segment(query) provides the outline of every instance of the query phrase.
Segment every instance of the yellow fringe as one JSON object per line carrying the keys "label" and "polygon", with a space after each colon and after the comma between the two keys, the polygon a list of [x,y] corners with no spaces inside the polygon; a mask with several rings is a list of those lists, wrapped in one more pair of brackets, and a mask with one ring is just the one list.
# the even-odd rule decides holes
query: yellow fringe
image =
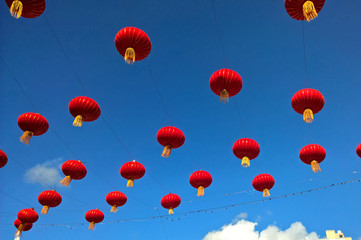
{"label": "yellow fringe", "polygon": [[204,196],[204,188],[205,187],[201,186],[199,188],[198,186],[198,191],[197,196]]}
{"label": "yellow fringe", "polygon": [[83,117],[80,115],[79,115],[74,119],[73,126],[80,127],[82,126],[83,121]]}
{"label": "yellow fringe", "polygon": [[314,120],[313,113],[311,109],[305,109],[303,113],[303,120],[308,123],[312,123]]}
{"label": "yellow fringe", "polygon": [[242,162],[241,165],[246,168],[247,167],[251,166],[250,165],[250,159],[246,156],[242,158]]}
{"label": "yellow fringe", "polygon": [[312,1],[306,1],[303,5],[303,14],[306,20],[309,22],[314,19],[317,18],[318,15],[314,5]]}
{"label": "yellow fringe", "polygon": [[22,142],[28,145],[29,145],[29,142],[32,136],[33,136],[33,132],[29,131],[25,131],[21,137],[20,138],[20,142]]}
{"label": "yellow fringe", "polygon": [[46,206],[43,206],[41,213],[41,214],[46,215],[49,209],[49,206],[45,205]]}
{"label": "yellow fringe", "polygon": [[22,231],[24,230],[25,226],[25,224],[21,223],[17,230],[15,234],[15,237],[22,237]]}
{"label": "yellow fringe", "polygon": [[168,212],[170,213],[168,214],[174,214],[173,208],[170,208]]}
{"label": "yellow fringe", "polygon": [[319,164],[316,160],[314,160],[311,162],[311,166],[314,173],[315,172],[316,173],[321,171]]}
{"label": "yellow fringe", "polygon": [[229,94],[227,90],[225,89],[223,89],[220,93],[220,101],[224,103],[228,102],[229,100]]}
{"label": "yellow fringe", "polygon": [[133,48],[127,48],[125,54],[124,58],[126,63],[131,64],[133,64],[135,61],[135,52]]}
{"label": "yellow fringe", "polygon": [[66,176],[60,183],[64,185],[64,186],[68,186],[70,183],[72,179],[70,176]]}
{"label": "yellow fringe", "polygon": [[15,18],[20,18],[22,14],[23,9],[23,5],[21,1],[17,0],[15,0],[14,2],[13,0],[11,7],[10,6],[10,11],[11,15]]}
{"label": "yellow fringe", "polygon": [[110,212],[112,212],[116,213],[117,211],[117,206],[115,205],[113,205]]}
{"label": "yellow fringe", "polygon": [[268,189],[264,189],[263,192],[263,197],[269,197],[270,195],[270,194]]}
{"label": "yellow fringe", "polygon": [[90,230],[94,230],[95,228],[95,222],[91,222],[89,225],[88,229]]}
{"label": "yellow fringe", "polygon": [[171,153],[172,147],[170,145],[166,145],[164,148],[164,149],[161,156],[164,157],[169,157]]}
{"label": "yellow fringe", "polygon": [[127,186],[125,187],[133,187],[134,185],[134,179],[129,179],[127,182]]}

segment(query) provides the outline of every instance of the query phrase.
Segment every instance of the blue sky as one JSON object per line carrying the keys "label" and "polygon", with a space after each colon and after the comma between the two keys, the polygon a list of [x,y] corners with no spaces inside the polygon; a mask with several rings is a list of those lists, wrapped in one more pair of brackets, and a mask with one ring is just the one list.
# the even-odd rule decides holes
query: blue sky
{"label": "blue sky", "polygon": [[[29,103],[5,66],[1,63],[0,106],[2,110],[0,125],[0,148],[27,168],[40,171],[49,168],[56,171],[48,178],[57,180],[58,176],[56,172],[63,161],[79,157],[88,167],[88,174],[83,180],[73,181],[68,189],[54,184],[63,197],[63,203],[45,216],[41,216],[31,232],[24,233],[25,239],[103,239],[116,236],[123,239],[201,239],[208,233],[230,223],[241,213],[247,213],[247,220],[258,223],[255,230],[260,231],[273,224],[284,230],[297,221],[302,222],[308,231],[323,236],[326,229],[341,229],[346,235],[356,239],[360,236],[360,184],[356,183],[293,197],[238,207],[216,212],[171,217],[174,221],[163,219],[97,225],[94,232],[83,226],[70,223],[86,223],[83,212],[97,207],[105,213],[105,222],[126,219],[139,219],[168,213],[160,204],[160,199],[170,192],[177,193],[182,199],[182,204],[176,209],[178,213],[262,199],[261,192],[251,192],[228,195],[223,194],[252,190],[251,180],[260,173],[271,173],[277,181],[270,195],[275,196],[300,191],[347,180],[358,179],[361,175],[361,161],[355,153],[356,146],[361,142],[359,135],[361,131],[359,105],[361,101],[359,75],[361,67],[360,2],[355,0],[346,2],[327,1],[317,20],[305,24],[306,56],[309,87],[319,90],[325,96],[325,108],[317,114],[310,128],[312,143],[320,144],[326,149],[327,157],[320,165],[322,172],[314,174],[309,166],[302,163],[298,157],[299,150],[309,142],[309,127],[291,107],[291,97],[297,91],[306,87],[302,43],[302,23],[290,18],[285,10],[283,1],[264,1],[242,0],[214,1],[226,63],[222,57],[222,50],[210,1],[106,1],[48,1],[44,15],[34,19],[12,19],[4,2],[0,6],[1,34],[0,55],[37,108]],[[37,195],[49,187],[29,181],[25,169],[21,168],[9,157],[9,163],[0,170],[0,190],[23,201],[17,201],[2,192],[0,205],[0,237],[9,239],[16,231],[12,224],[19,210],[33,206],[40,211]],[[73,97],[85,95],[71,67],[83,83],[88,95],[99,103],[104,117],[114,130],[133,157],[145,166],[147,173],[132,189],[125,188],[126,182],[118,173],[122,163],[132,160],[101,118],[78,129],[72,126],[73,119],[68,110],[68,103]],[[135,26],[145,31],[151,39],[152,51],[146,60],[128,66],[114,47],[114,37],[119,30],[127,26]],[[227,104],[221,104],[209,87],[209,78],[214,71],[226,67],[236,71],[243,77],[243,90]],[[29,147],[17,141],[22,133],[15,122],[21,113],[37,111],[46,117],[51,127],[65,142],[60,141],[51,129],[43,136],[32,138]],[[184,131],[186,138],[184,146],[173,151],[169,159],[161,158],[162,148],[156,140],[157,130],[166,125],[173,125]],[[241,161],[232,154],[232,145],[238,139],[243,137],[247,136],[256,140],[261,146],[260,154],[247,169],[241,167]],[[206,189],[204,198],[197,198],[195,189],[190,186],[188,179],[191,173],[200,168],[213,174],[213,184]],[[105,201],[106,193],[119,189],[128,196],[128,202],[114,215]],[[168,119],[154,84],[152,76],[157,83],[172,121]],[[72,66],[68,62],[50,29],[47,20],[53,28]],[[73,229],[62,226],[51,227],[43,224],[64,224],[69,224]],[[235,100],[242,115],[237,114]]]}

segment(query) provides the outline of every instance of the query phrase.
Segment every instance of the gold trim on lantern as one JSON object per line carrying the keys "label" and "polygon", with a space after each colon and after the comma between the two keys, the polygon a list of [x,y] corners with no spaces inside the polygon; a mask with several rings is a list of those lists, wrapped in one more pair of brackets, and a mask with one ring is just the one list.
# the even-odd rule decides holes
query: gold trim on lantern
{"label": "gold trim on lantern", "polygon": [[11,15],[15,18],[20,18],[22,14],[23,9],[23,5],[21,1],[17,0],[15,0],[14,2],[13,0],[11,7],[10,6],[10,11]]}
{"label": "gold trim on lantern", "polygon": [[198,190],[197,196],[204,196],[204,189],[206,189],[202,186],[200,186],[199,185]]}
{"label": "gold trim on lantern", "polygon": [[82,126],[83,121],[83,117],[80,115],[76,116],[76,117],[73,122],[73,126],[80,127]]}
{"label": "gold trim on lantern", "polygon": [[242,159],[242,164],[241,162],[242,167],[246,167],[245,168],[250,166],[250,159],[246,156],[245,155]]}
{"label": "gold trim on lantern", "polygon": [[229,92],[225,89],[223,89],[220,93],[220,101],[224,103],[228,102],[229,100]]}
{"label": "gold trim on lantern", "polygon": [[59,182],[65,186],[68,186],[72,180],[73,179],[69,176],[67,176],[61,181]]}
{"label": "gold trim on lantern", "polygon": [[311,109],[308,108],[304,110],[303,115],[303,120],[308,123],[312,123],[314,121],[313,112]]}
{"label": "gold trim on lantern", "polygon": [[306,1],[303,5],[303,14],[306,20],[309,22],[314,19],[317,18],[318,15],[314,5],[312,1]]}
{"label": "gold trim on lantern", "polygon": [[166,145],[164,148],[164,149],[161,156],[164,157],[169,157],[171,153],[172,147],[171,145]]}
{"label": "gold trim on lantern", "polygon": [[117,205],[113,205],[111,208],[110,212],[112,212],[116,213],[117,211]]}
{"label": "gold trim on lantern", "polygon": [[263,190],[263,197],[269,197],[270,195],[270,193],[268,189],[267,188]]}
{"label": "gold trim on lantern", "polygon": [[46,206],[43,206],[41,213],[41,214],[46,215],[49,209],[49,206],[45,205]]}
{"label": "gold trim on lantern", "polygon": [[169,208],[168,213],[170,214],[174,214],[173,208]]}
{"label": "gold trim on lantern", "polygon": [[134,179],[128,179],[126,187],[133,187],[134,185]]}
{"label": "gold trim on lantern", "polygon": [[32,136],[33,136],[33,132],[29,131],[25,131],[21,137],[20,138],[20,142],[22,142],[28,145],[29,145],[29,142]]}
{"label": "gold trim on lantern", "polygon": [[89,225],[88,229],[90,230],[94,230],[95,228],[95,222],[91,222]]}
{"label": "gold trim on lantern", "polygon": [[132,48],[130,47],[126,49],[124,57],[126,63],[131,64],[133,64],[135,61],[135,50]]}
{"label": "gold trim on lantern", "polygon": [[314,160],[311,162],[311,166],[314,173],[315,172],[316,173],[321,171],[319,164],[316,160]]}

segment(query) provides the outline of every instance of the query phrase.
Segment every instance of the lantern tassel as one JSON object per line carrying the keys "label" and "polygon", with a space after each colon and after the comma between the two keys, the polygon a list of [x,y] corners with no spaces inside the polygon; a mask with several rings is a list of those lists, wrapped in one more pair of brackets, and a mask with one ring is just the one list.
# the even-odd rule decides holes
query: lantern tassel
{"label": "lantern tassel", "polygon": [[270,193],[268,189],[264,189],[263,192],[263,197],[269,197],[270,195]]}
{"label": "lantern tassel", "polygon": [[14,240],[20,240],[20,236],[15,236]]}
{"label": "lantern tassel", "polygon": [[204,196],[204,188],[205,187],[201,186],[199,188],[198,186],[198,191],[197,196]]}
{"label": "lantern tassel", "polygon": [[133,187],[134,185],[134,179],[128,179],[127,184],[126,188],[127,187]]}
{"label": "lantern tassel", "polygon": [[314,160],[311,162],[311,166],[314,173],[315,172],[316,173],[321,171],[319,164],[316,160]]}
{"label": "lantern tassel", "polygon": [[303,14],[306,20],[309,22],[314,19],[317,18],[318,15],[314,5],[312,1],[306,1],[303,5]]}
{"label": "lantern tassel", "polygon": [[73,179],[69,176],[66,176],[60,183],[64,185],[64,186],[68,186],[72,180]]}
{"label": "lantern tassel", "polygon": [[135,61],[135,52],[133,48],[129,47],[130,48],[127,48],[124,56],[125,62],[129,64],[133,64]]}
{"label": "lantern tassel", "polygon": [[23,5],[21,1],[17,0],[15,0],[14,2],[13,0],[11,7],[10,6],[10,11],[11,15],[15,18],[20,18],[22,14],[23,9]]}
{"label": "lantern tassel", "polygon": [[223,89],[220,93],[220,101],[224,103],[228,102],[229,100],[229,92],[225,89]]}
{"label": "lantern tassel", "polygon": [[312,110],[308,108],[309,109],[305,109],[303,115],[303,120],[308,123],[312,123],[314,121],[313,112]]}
{"label": "lantern tassel", "polygon": [[169,157],[171,153],[172,147],[170,145],[166,145],[164,148],[164,149],[161,156],[164,157]]}
{"label": "lantern tassel", "polygon": [[95,222],[91,222],[89,225],[88,229],[90,230],[94,230],[95,228]]}
{"label": "lantern tassel", "polygon": [[22,237],[22,231],[24,230],[25,226],[25,224],[21,223],[18,228],[15,234],[15,237]]}
{"label": "lantern tassel", "polygon": [[46,206],[43,206],[41,213],[41,214],[46,215],[49,209],[49,206],[45,205]]}
{"label": "lantern tassel", "polygon": [[111,208],[110,212],[112,212],[116,213],[117,211],[117,206],[115,205],[114,204]]}
{"label": "lantern tassel", "polygon": [[173,208],[169,208],[169,212],[168,210],[169,214],[174,214]]}
{"label": "lantern tassel", "polygon": [[20,142],[22,142],[28,145],[29,145],[29,142],[32,136],[33,136],[33,132],[29,131],[25,131],[21,137],[20,138]]}
{"label": "lantern tassel", "polygon": [[76,116],[76,117],[73,122],[73,126],[80,127],[82,126],[83,121],[83,117],[80,115]]}
{"label": "lantern tassel", "polygon": [[242,167],[246,167],[245,168],[250,166],[250,159],[246,156],[242,158],[242,164],[241,162]]}

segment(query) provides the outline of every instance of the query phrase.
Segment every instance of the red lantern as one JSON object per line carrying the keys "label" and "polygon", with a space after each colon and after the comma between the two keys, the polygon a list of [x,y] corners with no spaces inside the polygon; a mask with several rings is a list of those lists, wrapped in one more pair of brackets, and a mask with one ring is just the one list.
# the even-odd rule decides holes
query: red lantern
{"label": "red lantern", "polygon": [[305,122],[310,123],[312,123],[314,119],[313,115],[321,111],[325,103],[323,95],[318,91],[314,89],[308,89],[303,89],[295,93],[295,94],[292,98],[291,103],[293,108],[297,113],[302,114],[303,114],[303,118]]}
{"label": "red lantern", "polygon": [[97,209],[92,209],[94,210],[89,210],[85,215],[85,219],[89,222],[90,222],[88,230],[94,230],[95,228],[95,224],[98,223],[102,222],[104,219],[104,213]]}
{"label": "red lantern", "polygon": [[99,118],[101,111],[99,105],[92,99],[88,97],[82,96],[74,98],[70,101],[69,106],[69,110],[72,116],[75,117],[73,124],[75,126],[81,127],[83,122],[88,122],[93,121]]}
{"label": "red lantern", "polygon": [[54,190],[47,190],[49,191],[45,191],[39,194],[38,199],[39,203],[44,206],[42,210],[41,213],[42,214],[46,215],[50,207],[57,207],[62,202],[62,198],[61,195]]}
{"label": "red lantern", "polygon": [[210,86],[212,90],[216,95],[220,96],[220,101],[226,103],[224,102],[228,102],[229,98],[230,97],[234,96],[240,92],[242,88],[242,84],[243,84],[241,76],[236,72],[230,69],[221,69],[212,74],[212,75],[210,79]]}
{"label": "red lantern", "polygon": [[117,207],[123,206],[127,201],[127,198],[125,194],[119,191],[115,191],[108,193],[106,197],[106,202],[110,205],[112,206],[111,211],[112,212],[116,213],[117,211]]}
{"label": "red lantern", "polygon": [[358,155],[361,159],[361,144],[359,144],[356,149],[357,156]]}
{"label": "red lantern", "polygon": [[133,160],[133,161],[123,164],[120,170],[120,173],[123,178],[128,179],[127,186],[128,187],[133,187],[134,185],[134,180],[139,179],[143,177],[145,173],[145,167],[140,163]]}
{"label": "red lantern", "polygon": [[200,170],[201,171],[197,171],[191,174],[189,181],[190,183],[193,187],[198,189],[197,197],[198,196],[204,196],[204,189],[210,186],[212,182],[212,178],[211,174],[206,171]]}
{"label": "red lantern", "polygon": [[262,192],[263,192],[263,197],[269,197],[270,195],[269,190],[274,186],[275,182],[274,178],[271,175],[267,174],[260,174],[253,179],[252,184],[255,190]]}
{"label": "red lantern", "polygon": [[254,159],[259,155],[260,151],[260,147],[259,145],[255,140],[247,138],[244,138],[237,140],[234,144],[232,149],[234,154],[237,158],[242,159],[242,163],[241,163],[243,167],[249,167],[250,165],[250,160]]}
{"label": "red lantern", "polygon": [[1,150],[0,151],[0,168],[4,167],[7,163],[8,159],[6,154]]}
{"label": "red lantern", "polygon": [[300,151],[299,156],[302,161],[307,164],[311,165],[313,171],[316,173],[320,171],[321,171],[319,164],[320,163],[324,160],[326,156],[326,152],[324,148],[321,146],[317,144],[311,144],[304,146]]}
{"label": "red lantern", "polygon": [[71,180],[78,180],[83,179],[86,175],[87,174],[87,170],[85,166],[83,165],[81,161],[73,160],[69,160],[65,162],[64,162],[62,166],[62,170],[65,176],[66,176],[60,183],[66,186],[67,186],[70,184]]}
{"label": "red lantern", "polygon": [[46,3],[45,4],[45,0],[5,0],[6,3],[10,10],[11,15],[16,18],[24,17],[25,18],[35,18],[39,16],[44,12]]}
{"label": "red lantern", "polygon": [[38,215],[34,210],[35,209],[32,208],[28,209],[23,209],[19,211],[17,215],[18,219],[20,222],[20,224],[15,234],[16,237],[20,237],[22,232],[23,231],[24,231],[26,225],[35,223],[38,219],[39,216]]}
{"label": "red lantern", "polygon": [[[24,231],[28,231],[32,228],[33,224],[31,223],[27,223],[23,224],[23,230],[16,235],[16,237],[20,238],[21,236],[22,238],[22,232]],[[18,230],[21,224],[22,224],[20,220],[18,219],[17,218],[14,222],[14,225]]]}
{"label": "red lantern", "polygon": [[150,40],[148,36],[145,32],[140,29],[133,27],[127,27],[120,30],[117,34],[115,38],[115,45],[118,51],[124,58],[126,63],[132,64],[136,61],[144,60],[149,54],[151,50],[151,44]]}
{"label": "red lantern", "polygon": [[20,129],[24,131],[24,133],[20,139],[20,141],[26,144],[29,144],[29,142],[32,136],[38,136],[43,134],[47,132],[49,125],[46,119],[41,115],[37,113],[25,113],[21,115],[20,115],[17,121],[20,128]]}
{"label": "red lantern", "polygon": [[306,20],[309,22],[314,19],[317,18],[318,14],[321,10],[324,5],[325,1],[326,0],[285,0],[285,6],[286,10],[290,16],[291,17],[297,20]]}
{"label": "red lantern", "polygon": [[169,210],[169,214],[174,214],[174,213],[173,209],[177,208],[180,204],[181,203],[181,199],[177,194],[173,194],[172,193],[165,195],[161,200],[161,205],[165,208]]}
{"label": "red lantern", "polygon": [[163,152],[161,156],[164,157],[169,157],[173,148],[177,148],[181,147],[184,143],[185,141],[185,137],[183,132],[179,129],[175,127],[169,126],[160,129],[157,134],[157,139],[158,141],[164,148]]}

